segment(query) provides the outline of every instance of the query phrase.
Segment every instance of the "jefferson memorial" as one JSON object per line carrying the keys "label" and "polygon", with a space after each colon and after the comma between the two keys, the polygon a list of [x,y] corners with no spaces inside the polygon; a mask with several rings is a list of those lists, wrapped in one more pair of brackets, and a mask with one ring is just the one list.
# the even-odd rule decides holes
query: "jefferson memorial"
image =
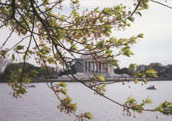
{"label": "jefferson memorial", "polygon": [[[75,59],[75,64],[76,74],[74,74],[75,77],[82,80],[88,80],[95,75],[101,75],[99,74],[103,75],[106,80],[114,80],[114,79],[119,77],[122,75],[116,74],[114,72],[114,65],[110,64],[107,63],[108,59],[106,58],[101,58],[101,57],[97,59],[95,59],[90,55],[83,55],[79,58]],[[64,75],[58,79],[70,79],[70,78],[72,79],[71,75]]]}
{"label": "jefferson memorial", "polygon": [[93,57],[89,55],[83,56],[83,54],[80,58],[76,59],[75,64],[76,72],[79,74],[88,74],[86,75],[91,76],[93,74],[101,74],[105,77],[111,77],[115,76],[114,73],[114,66],[110,64],[107,64],[107,61],[109,60],[102,58],[96,59],[98,60],[93,59]]}

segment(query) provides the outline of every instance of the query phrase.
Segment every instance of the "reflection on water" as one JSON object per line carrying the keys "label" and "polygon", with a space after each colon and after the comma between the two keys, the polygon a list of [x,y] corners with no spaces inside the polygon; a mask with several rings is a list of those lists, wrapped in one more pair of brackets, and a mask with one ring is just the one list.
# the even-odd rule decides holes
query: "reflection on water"
{"label": "reflection on water", "polygon": [[[48,87],[43,83],[36,83],[36,88],[29,88],[27,93],[24,97],[20,99],[16,99],[12,97],[10,87],[6,84],[0,84],[0,121],[70,121],[74,119],[74,117],[59,112],[57,108],[56,108],[59,102]],[[82,85],[78,83],[68,83],[68,88],[69,94],[73,99],[74,102],[77,102],[79,108],[78,111],[79,113],[86,112],[90,111],[94,116],[93,121],[151,121],[171,121],[172,119],[171,117],[165,116],[158,113],[151,113],[145,112],[141,115],[137,114],[135,118],[131,117],[123,116],[122,108],[119,106],[108,101],[102,97],[92,94],[94,93]],[[163,82],[150,82],[145,85],[131,83],[127,83],[123,86],[122,83],[108,85],[106,94],[115,100],[124,103],[128,96],[131,96],[135,98],[140,102],[147,97],[151,97],[153,104],[146,107],[149,108],[156,106],[165,100],[172,101],[172,94],[171,96],[172,88],[172,81],[167,81]],[[153,84],[158,90],[146,90],[146,88]]]}

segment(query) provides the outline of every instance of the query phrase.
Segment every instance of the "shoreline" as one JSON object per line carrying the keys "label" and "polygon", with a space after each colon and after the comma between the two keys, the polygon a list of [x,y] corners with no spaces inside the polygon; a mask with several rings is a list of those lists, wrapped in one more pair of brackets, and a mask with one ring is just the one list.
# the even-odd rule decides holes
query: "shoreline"
{"label": "shoreline", "polygon": [[[34,81],[36,80],[32,81],[31,81],[27,84],[32,83],[44,83],[49,82],[47,83],[52,82],[69,82],[67,83],[79,82],[79,81],[64,79],[66,80],[62,79],[64,80],[51,79],[47,81],[41,81],[38,79],[39,80]],[[132,82],[133,81],[132,78],[119,78],[121,79],[117,78],[119,79],[111,79],[104,81],[94,81],[97,82],[105,83],[108,82],[113,82],[117,83],[122,82]],[[148,78],[148,80],[147,78],[148,82],[155,81],[172,81],[172,79],[164,79],[166,78],[160,79],[156,79]],[[89,80],[81,80],[84,82],[92,82]],[[0,81],[0,83],[8,83],[8,81]],[[143,80],[142,79],[138,79],[139,82]]]}

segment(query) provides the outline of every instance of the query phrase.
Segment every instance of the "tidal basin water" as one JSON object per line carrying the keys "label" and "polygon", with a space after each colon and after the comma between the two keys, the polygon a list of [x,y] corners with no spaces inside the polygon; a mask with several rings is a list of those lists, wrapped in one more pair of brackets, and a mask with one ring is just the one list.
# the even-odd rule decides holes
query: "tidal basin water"
{"label": "tidal basin water", "polygon": [[[37,87],[33,88],[29,88],[27,94],[22,98],[16,99],[12,97],[12,91],[10,87],[6,84],[0,82],[0,121],[74,121],[75,118],[71,115],[67,115],[58,111],[57,106],[59,103],[57,99],[52,92],[45,83],[32,83]],[[135,119],[133,116],[129,117],[123,114],[123,108],[97,95],[93,95],[95,94],[81,84],[77,83],[68,83],[68,87],[69,95],[73,98],[73,102],[76,102],[78,105],[78,112],[81,113],[90,111],[94,116],[93,121],[172,121],[172,117],[163,115],[160,113],[155,113],[145,112],[141,114],[136,114]],[[157,81],[153,82],[150,82],[146,84],[142,85],[141,83],[135,84],[133,82],[127,83],[124,85],[121,83],[112,84],[107,86],[107,90],[106,95],[110,96],[113,99],[119,102],[123,103],[126,101],[127,97],[131,96],[135,98],[140,102],[144,99],[148,97],[152,99],[153,104],[148,105],[147,108],[151,108],[156,106],[166,100],[172,102],[172,81],[162,81],[158,82]],[[147,90],[146,88],[150,86],[150,85],[154,85],[158,90]]]}

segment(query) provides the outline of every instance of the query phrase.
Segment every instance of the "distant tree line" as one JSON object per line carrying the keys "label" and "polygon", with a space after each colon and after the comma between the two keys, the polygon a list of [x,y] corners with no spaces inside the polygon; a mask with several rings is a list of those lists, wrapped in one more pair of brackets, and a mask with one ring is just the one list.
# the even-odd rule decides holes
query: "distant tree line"
{"label": "distant tree line", "polygon": [[72,72],[72,74],[76,74],[76,69],[74,64],[70,64],[69,67],[70,70],[67,70],[67,69],[59,71],[59,76],[71,74]]}
{"label": "distant tree line", "polygon": [[145,72],[147,70],[152,69],[156,71],[157,73],[158,79],[172,79],[172,65],[168,64],[169,65],[163,65],[160,63],[152,63],[148,65],[145,65],[141,64],[143,65],[138,65],[136,69],[134,70],[129,68],[123,67],[125,68],[120,68],[114,69],[114,72],[118,74],[127,74],[131,76],[133,76],[135,71]]}
{"label": "distant tree line", "polygon": [[[43,80],[43,77],[49,76],[54,77],[54,76],[58,76],[58,72],[54,70],[56,69],[53,69],[55,68],[42,66],[38,67],[33,65],[29,63],[26,63],[25,66],[25,71],[24,69],[25,73],[31,74],[29,75],[32,76],[32,80],[30,81],[33,81],[41,78],[41,76]],[[23,62],[19,63],[12,63],[8,65],[7,66],[5,70],[3,71],[5,72],[1,72],[0,77],[0,81],[9,81],[10,79],[10,75],[14,72],[18,72],[19,74],[19,70],[23,68]],[[47,71],[48,68],[48,73]]]}
{"label": "distant tree line", "polygon": [[114,73],[119,74],[128,74],[129,76],[133,76],[134,74],[133,73],[133,69],[132,69],[125,67],[123,68],[118,68],[114,69]]}
{"label": "distant tree line", "polygon": [[[140,71],[143,72],[150,69],[154,69],[157,73],[159,79],[172,79],[172,65],[163,65],[159,63],[152,63],[148,65],[138,65],[136,69],[135,70],[130,68],[125,67],[123,68],[118,68],[114,69],[114,73],[121,74],[128,74],[130,76],[134,76],[134,74],[136,71]],[[75,65],[73,64],[70,65],[70,70],[64,70],[58,71],[60,72],[55,71],[55,69],[51,67],[40,66],[40,67],[35,66],[29,63],[26,63],[25,68],[25,72],[27,73],[31,72],[36,71],[36,75],[34,76],[33,77],[31,81],[37,80],[42,78],[42,79],[47,76],[54,77],[65,75],[67,75],[71,73],[71,71],[74,75],[76,72]],[[23,63],[22,62],[20,63],[12,63],[8,65],[4,71],[0,73],[0,81],[9,81],[11,73],[20,69],[23,67]],[[47,71],[48,68],[48,73]]]}
{"label": "distant tree line", "polygon": [[161,79],[172,79],[172,65],[168,64],[170,65],[163,65],[159,63],[152,63],[148,65],[139,65],[137,68],[137,70],[139,70],[143,71],[149,69],[154,69],[157,73],[158,78]]}

